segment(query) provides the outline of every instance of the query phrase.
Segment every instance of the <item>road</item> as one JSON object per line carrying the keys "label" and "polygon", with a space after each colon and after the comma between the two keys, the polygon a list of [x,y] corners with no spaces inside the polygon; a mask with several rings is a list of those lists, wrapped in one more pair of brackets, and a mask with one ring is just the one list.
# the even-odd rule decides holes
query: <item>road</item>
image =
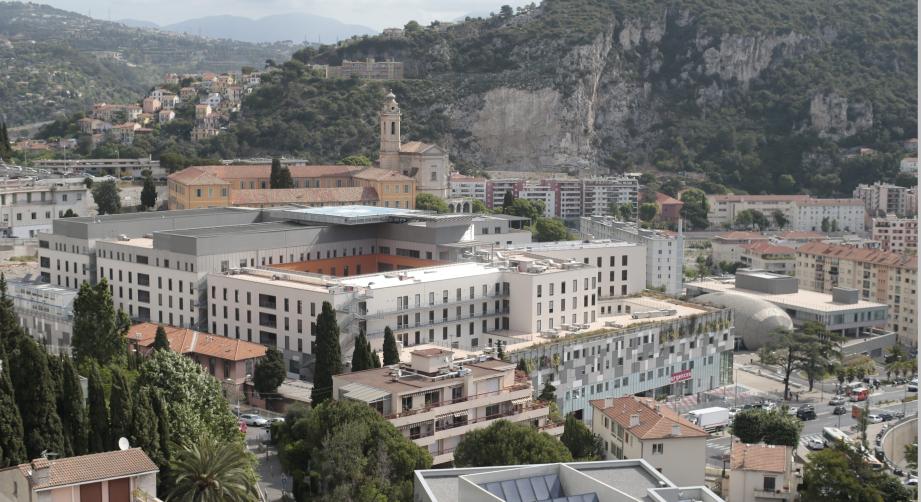
{"label": "road", "polygon": [[280,501],[284,492],[290,492],[291,482],[283,472],[276,452],[273,447],[267,444],[269,437],[268,429],[256,427],[248,427],[246,433],[246,440],[247,448],[256,455],[258,461],[257,470],[260,477],[260,486],[268,502]]}
{"label": "road", "polygon": [[[809,402],[815,406],[817,419],[804,422],[800,438],[800,452],[804,454],[805,444],[810,438],[821,438],[823,427],[837,427],[849,434],[851,426],[856,425],[857,421],[851,417],[851,406],[856,403],[845,403],[848,413],[836,416],[832,412],[834,408],[827,403],[831,397],[829,393],[821,403],[817,400],[804,400],[799,403],[793,402],[790,406],[795,406]],[[917,414],[918,407],[916,402],[911,402],[906,404],[899,402],[907,394],[905,385],[898,386],[885,386],[869,396],[871,413],[883,410],[893,412],[904,412],[909,416]],[[722,457],[730,450],[731,437],[727,435],[712,438],[707,441],[707,461],[710,466],[723,467]],[[739,400],[740,404],[757,401],[759,398],[749,398],[745,400]],[[709,403],[694,408],[701,408],[714,405]]]}

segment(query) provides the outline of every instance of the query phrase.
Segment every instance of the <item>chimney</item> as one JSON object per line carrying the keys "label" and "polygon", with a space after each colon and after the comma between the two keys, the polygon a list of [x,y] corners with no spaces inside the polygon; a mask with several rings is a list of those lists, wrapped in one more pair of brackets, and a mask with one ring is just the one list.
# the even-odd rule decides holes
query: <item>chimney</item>
{"label": "chimney", "polygon": [[631,416],[630,414],[630,419],[629,426],[630,428],[638,426],[640,423],[640,418],[638,414],[632,414]]}
{"label": "chimney", "polygon": [[43,457],[44,458],[35,459],[31,462],[32,472],[32,484],[35,485],[45,484],[50,476],[50,471],[51,463],[48,459]]}
{"label": "chimney", "polygon": [[607,409],[613,406],[613,399],[611,398],[605,398],[604,401],[604,409]]}
{"label": "chimney", "polygon": [[674,436],[681,436],[681,426],[678,424],[673,424],[672,426],[671,435]]}

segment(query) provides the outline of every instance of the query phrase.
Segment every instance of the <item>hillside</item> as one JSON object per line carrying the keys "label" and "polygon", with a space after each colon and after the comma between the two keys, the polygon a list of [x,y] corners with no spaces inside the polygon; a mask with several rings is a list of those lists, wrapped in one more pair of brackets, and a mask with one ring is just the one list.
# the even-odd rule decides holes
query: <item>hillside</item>
{"label": "hillside", "polygon": [[[278,77],[246,100],[246,115],[220,148],[247,154],[283,149],[321,161],[334,160],[341,154],[376,150],[375,105],[385,85],[349,82],[329,83],[312,78],[302,62],[336,63],[344,59],[391,58],[405,62],[410,80],[392,84],[402,104],[410,138],[443,142],[459,164],[506,170],[562,170],[584,168],[618,171],[641,168],[665,175],[680,174],[752,192],[804,190],[822,194],[845,193],[858,182],[892,178],[897,170],[895,141],[916,135],[917,50],[916,4],[908,0],[818,0],[806,3],[793,0],[630,0],[546,0],[540,7],[509,15],[470,20],[446,28],[409,30],[405,39],[368,38],[343,47],[301,50]],[[871,159],[846,160],[845,149],[856,145],[871,146],[883,153]]]}
{"label": "hillside", "polygon": [[122,24],[99,21],[88,17],[42,5],[0,1],[0,119],[13,125],[49,119],[58,115],[83,111],[95,101],[137,100],[139,95],[167,72],[239,70],[244,65],[262,66],[266,59],[286,60],[293,48],[286,44],[254,44],[225,40],[215,40],[128,27]]}

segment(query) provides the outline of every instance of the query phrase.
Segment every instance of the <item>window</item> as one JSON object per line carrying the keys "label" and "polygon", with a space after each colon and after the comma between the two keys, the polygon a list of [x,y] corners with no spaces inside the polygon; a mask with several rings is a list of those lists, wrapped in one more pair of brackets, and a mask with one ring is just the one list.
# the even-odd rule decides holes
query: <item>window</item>
{"label": "window", "polygon": [[412,410],[412,397],[410,396],[404,396],[401,400],[402,411]]}
{"label": "window", "polygon": [[652,448],[652,453],[655,454],[663,454],[664,448],[664,444],[662,443],[653,443]]}
{"label": "window", "polygon": [[776,491],[776,478],[774,477],[765,476],[763,479],[763,491],[772,492]]}

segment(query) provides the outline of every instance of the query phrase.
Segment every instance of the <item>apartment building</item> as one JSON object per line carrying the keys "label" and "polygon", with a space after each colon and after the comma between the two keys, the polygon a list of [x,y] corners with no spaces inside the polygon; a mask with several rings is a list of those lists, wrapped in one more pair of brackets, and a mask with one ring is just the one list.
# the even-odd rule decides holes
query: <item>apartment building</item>
{"label": "apartment building", "polygon": [[39,233],[50,229],[54,221],[64,216],[69,211],[78,216],[87,216],[95,213],[94,205],[89,203],[90,195],[81,178],[62,178],[60,179],[28,180],[6,180],[0,184],[0,232],[4,237],[25,238],[33,238]]}
{"label": "apartment building", "polygon": [[533,202],[542,204],[544,208],[543,216],[552,218],[558,214],[557,202],[556,194],[551,187],[542,185],[525,184],[517,193],[516,197]]}
{"label": "apartment building", "polygon": [[678,295],[682,291],[684,254],[684,238],[680,224],[678,233],[638,228],[634,223],[618,221],[611,217],[595,216],[580,218],[580,232],[584,239],[610,239],[642,245],[646,251],[646,287],[660,289],[670,295]]}
{"label": "apartment building", "polygon": [[406,437],[429,452],[433,459],[433,465],[443,465],[454,461],[453,452],[463,435],[470,431],[487,427],[499,419],[545,428],[561,429],[548,421],[549,403],[531,401],[534,391],[528,378],[523,374],[516,374],[515,365],[489,356],[455,358],[453,351],[437,348],[411,350],[410,360],[393,366],[337,375],[333,376],[333,399],[364,402],[378,411]]}
{"label": "apartment building", "polygon": [[323,65],[321,68],[325,70],[325,78],[347,78],[354,77],[371,80],[402,80],[404,76],[404,66],[402,62],[390,60],[382,61],[377,61],[373,58],[368,58],[364,61],[357,61],[343,60],[340,66],[329,66]]}
{"label": "apartment building", "polygon": [[576,462],[533,465],[508,465],[487,467],[417,470],[414,474],[414,500],[421,502],[482,502],[511,501],[621,502],[628,501],[661,502],[691,501],[700,502],[724,502],[706,486],[679,486],[644,460],[606,460],[591,462]]}
{"label": "apartment building", "polygon": [[463,191],[483,194],[482,201],[490,208],[501,207],[506,191],[511,191],[515,197],[543,201],[545,205],[545,216],[573,220],[583,216],[603,216],[609,214],[611,205],[630,204],[636,209],[639,187],[637,179],[632,177],[593,177],[589,178],[551,178],[538,180],[512,179],[482,180],[483,190],[469,188],[469,184],[476,183],[477,188],[480,182],[460,181],[456,196],[468,196],[460,194]]}
{"label": "apartment building", "polygon": [[618,398],[599,399],[591,401],[593,417],[592,432],[600,437],[604,446],[604,459],[643,459],[664,475],[681,485],[696,486],[705,486],[705,461],[689,462],[689,459],[706,459],[706,443],[709,435],[706,431],[682,417],[665,403],[660,403],[648,398],[625,396]]}
{"label": "apartment building", "polygon": [[742,245],[741,257],[739,261],[747,268],[765,270],[774,274],[794,275],[795,271],[796,253],[796,249],[792,247],[777,245],[770,242],[761,241],[750,244]]}
{"label": "apartment building", "polygon": [[449,178],[450,198],[458,198],[475,199],[480,200],[486,203],[487,199],[487,179],[462,175],[458,173],[452,173]]}
{"label": "apartment building", "polygon": [[34,161],[33,166],[37,169],[44,169],[57,174],[62,174],[70,172],[77,173],[87,173],[95,176],[108,175],[120,177],[129,175],[135,178],[142,178],[147,170],[155,179],[166,175],[165,168],[160,166],[160,161],[147,158],[120,158],[118,159],[47,159]]}
{"label": "apartment building", "polygon": [[18,323],[51,352],[68,354],[70,350],[70,343],[73,325],[73,303],[78,291],[45,283],[23,279],[7,281],[7,295],[12,300]]}
{"label": "apartment building", "polygon": [[593,177],[581,180],[582,184],[581,196],[582,195],[581,213],[577,215],[570,213],[563,216],[562,210],[560,216],[569,219],[574,219],[581,216],[604,216],[610,214],[610,207],[628,204],[636,209],[639,189],[638,181],[634,178],[624,177]]}
{"label": "apartment building", "polygon": [[758,444],[747,444],[734,439],[731,449],[731,468],[729,476],[729,499],[735,502],[757,502],[765,500],[776,500],[786,502],[798,501],[797,488],[800,481],[795,468],[792,448],[785,446]]}
{"label": "apartment building", "polygon": [[854,189],[853,196],[863,201],[868,217],[880,217],[891,214],[901,217],[917,216],[917,187],[907,188],[887,183],[877,182],[871,185],[860,184]]}
{"label": "apartment building", "polygon": [[0,492],[4,497],[3,501],[18,502],[61,501],[78,500],[84,502],[93,502],[141,500],[157,500],[157,474],[160,470],[140,448],[130,448],[125,450],[113,451],[57,459],[39,458],[26,463],[0,470]]}
{"label": "apartment building", "polygon": [[916,256],[876,250],[821,243],[809,243],[797,248],[796,277],[803,288],[815,291],[830,292],[836,287],[858,289],[862,300],[881,303],[889,306],[889,320],[885,328],[898,334],[900,343],[910,346],[917,346],[917,260]]}
{"label": "apartment building", "polygon": [[901,218],[888,213],[884,218],[872,218],[871,239],[880,243],[880,247],[884,251],[907,254],[917,254],[918,242],[918,222],[917,217],[907,218]]}
{"label": "apartment building", "polygon": [[861,233],[865,230],[865,210],[858,199],[819,199],[806,195],[707,195],[709,206],[708,219],[711,225],[716,227],[733,225],[739,213],[748,210],[756,210],[764,214],[769,220],[775,211],[780,211],[789,222],[788,229],[802,231],[818,231],[822,228],[823,219],[841,231]]}
{"label": "apartment building", "polygon": [[732,231],[719,234],[713,237],[711,241],[711,255],[713,262],[718,263],[725,262],[731,264],[742,261],[742,256],[745,246],[757,243],[763,243],[771,241],[769,237],[760,233],[745,231]]}

